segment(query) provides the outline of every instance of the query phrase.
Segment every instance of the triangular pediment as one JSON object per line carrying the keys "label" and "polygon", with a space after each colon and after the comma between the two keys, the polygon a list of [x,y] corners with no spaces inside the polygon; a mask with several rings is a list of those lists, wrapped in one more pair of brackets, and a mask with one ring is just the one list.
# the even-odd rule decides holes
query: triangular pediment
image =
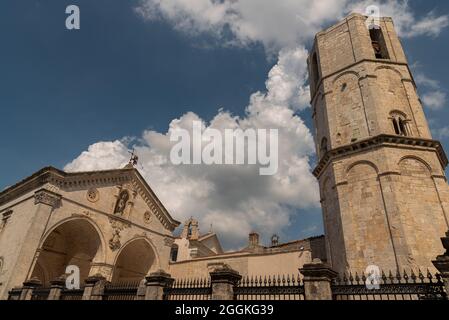
{"label": "triangular pediment", "polygon": [[13,186],[6,189],[0,193],[0,205],[13,200],[28,192],[35,190],[44,186],[51,191],[57,193],[62,190],[66,191],[75,190],[87,190],[93,187],[120,186],[126,185],[131,187],[142,199],[147,205],[152,214],[159,220],[164,227],[172,231],[181,223],[172,218],[172,217],[139,172],[134,168],[127,167],[122,169],[69,173],[52,167],[46,167]]}

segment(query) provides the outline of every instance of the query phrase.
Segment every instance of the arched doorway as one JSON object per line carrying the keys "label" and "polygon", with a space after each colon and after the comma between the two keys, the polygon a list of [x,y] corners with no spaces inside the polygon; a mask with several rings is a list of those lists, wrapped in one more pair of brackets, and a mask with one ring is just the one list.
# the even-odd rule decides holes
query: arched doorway
{"label": "arched doorway", "polygon": [[40,254],[33,271],[32,276],[40,279],[44,285],[48,286],[50,281],[55,279],[64,274],[68,265],[76,265],[80,270],[80,282],[82,283],[88,277],[92,261],[102,253],[101,239],[97,231],[91,223],[84,219],[76,219],[65,222],[53,230],[46,238],[42,246]]}
{"label": "arched doorway", "polygon": [[156,262],[156,256],[150,244],[144,239],[138,239],[132,241],[123,248],[116,260],[112,282],[116,283],[119,282],[136,282],[144,279]]}

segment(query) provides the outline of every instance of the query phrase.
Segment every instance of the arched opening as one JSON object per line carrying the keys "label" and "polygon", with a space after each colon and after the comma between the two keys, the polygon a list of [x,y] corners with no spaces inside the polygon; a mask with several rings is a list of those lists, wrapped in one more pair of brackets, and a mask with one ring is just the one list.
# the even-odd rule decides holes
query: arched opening
{"label": "arched opening", "polygon": [[144,279],[154,265],[156,260],[155,254],[149,243],[143,239],[138,239],[131,242],[124,247],[117,258],[115,265],[114,273],[112,281],[115,283],[120,282],[136,282]]}
{"label": "arched opening", "polygon": [[383,34],[382,30],[379,28],[371,28],[369,31],[372,44],[372,45],[376,59],[389,59],[389,56],[385,40]]}
{"label": "arched opening", "polygon": [[65,274],[67,266],[74,265],[80,269],[80,283],[83,283],[89,274],[92,262],[97,255],[101,255],[101,240],[97,231],[92,224],[83,219],[77,219],[63,223],[50,233],[45,240],[42,246],[40,254],[33,271],[32,276],[40,279],[43,284],[48,286],[49,282]]}
{"label": "arched opening", "polygon": [[408,124],[408,120],[407,120],[405,115],[401,113],[397,112],[393,112],[390,114],[390,118],[392,122],[394,133],[397,135],[405,136],[409,136],[411,135],[411,131]]}

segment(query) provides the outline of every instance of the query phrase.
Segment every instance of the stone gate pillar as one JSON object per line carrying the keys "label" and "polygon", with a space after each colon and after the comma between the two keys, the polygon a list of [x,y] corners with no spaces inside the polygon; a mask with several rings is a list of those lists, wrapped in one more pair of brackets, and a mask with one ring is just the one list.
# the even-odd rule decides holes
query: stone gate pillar
{"label": "stone gate pillar", "polygon": [[217,268],[210,273],[212,290],[212,300],[234,300],[234,288],[238,283],[242,277],[238,272],[232,269],[229,266],[225,265],[224,266]]}
{"label": "stone gate pillar", "polygon": [[106,278],[99,274],[94,276],[88,277],[85,281],[85,286],[83,295],[82,300],[101,300],[103,299],[104,291],[106,283],[107,283]]}
{"label": "stone gate pillar", "polygon": [[23,283],[23,286],[21,294],[19,300],[31,300],[32,296],[33,290],[42,286],[42,284],[40,280],[36,278],[33,278]]}
{"label": "stone gate pillar", "polygon": [[167,287],[171,287],[174,281],[170,274],[167,273],[162,270],[152,273],[146,277],[147,282],[146,283],[146,287],[145,300],[164,300],[164,289]]}
{"label": "stone gate pillar", "polygon": [[62,290],[65,288],[65,284],[66,278],[63,276],[60,277],[50,282],[51,286],[51,288],[47,300],[60,300]]}
{"label": "stone gate pillar", "polygon": [[439,271],[442,276],[445,286],[446,293],[449,298],[449,232],[448,230],[445,237],[441,238],[442,243],[446,251],[443,255],[438,256],[435,261],[432,261],[432,262],[437,270]]}
{"label": "stone gate pillar", "polygon": [[332,300],[332,294],[331,285],[333,280],[337,277],[338,273],[332,270],[328,265],[323,263],[319,259],[315,259],[312,263],[304,265],[302,269],[299,270],[304,277],[304,282],[305,300]]}

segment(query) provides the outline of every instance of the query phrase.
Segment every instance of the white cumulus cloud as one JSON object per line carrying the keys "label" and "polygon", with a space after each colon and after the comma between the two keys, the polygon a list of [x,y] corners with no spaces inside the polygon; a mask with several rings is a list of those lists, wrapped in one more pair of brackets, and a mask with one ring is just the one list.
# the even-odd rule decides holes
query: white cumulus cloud
{"label": "white cumulus cloud", "polygon": [[[219,233],[226,247],[240,247],[251,230],[259,230],[265,235],[281,231],[290,224],[298,210],[319,206],[319,196],[317,184],[311,173],[310,157],[314,155],[314,149],[312,135],[296,112],[307,108],[310,99],[307,81],[306,47],[317,32],[352,11],[363,11],[367,5],[381,4],[381,14],[393,16],[400,35],[407,37],[422,35],[437,36],[446,25],[449,17],[431,12],[418,19],[412,11],[408,1],[290,0],[141,0],[135,10],[140,16],[149,21],[161,19],[167,21],[178,31],[192,37],[206,33],[213,36],[221,46],[246,46],[257,43],[263,44],[268,56],[279,59],[268,74],[265,92],[256,92],[250,97],[245,116],[241,118],[222,110],[208,123],[193,112],[189,112],[171,121],[168,132],[145,131],[140,138],[95,143],[64,168],[69,171],[94,170],[116,168],[124,166],[129,158],[128,150],[134,147],[139,155],[142,173],[161,200],[175,218],[182,220],[195,215],[206,232],[213,223],[214,230]],[[174,166],[167,159],[172,145],[169,140],[170,133],[177,128],[191,129],[193,121],[203,121],[203,128],[228,129],[279,129],[279,169],[277,175],[261,177],[257,166],[189,165]]]}

